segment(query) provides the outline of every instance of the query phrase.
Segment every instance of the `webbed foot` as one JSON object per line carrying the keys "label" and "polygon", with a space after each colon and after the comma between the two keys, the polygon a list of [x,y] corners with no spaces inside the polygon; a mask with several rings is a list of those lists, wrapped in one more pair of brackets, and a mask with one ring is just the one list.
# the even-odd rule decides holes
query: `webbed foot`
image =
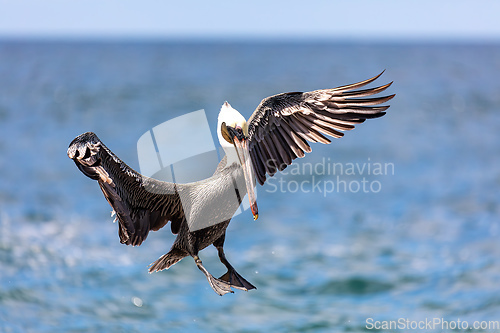
{"label": "webbed foot", "polygon": [[222,296],[228,293],[233,293],[235,292],[231,290],[231,285],[225,281],[218,279],[214,278],[211,274],[207,278],[211,287],[218,295]]}
{"label": "webbed foot", "polygon": [[212,288],[218,295],[222,296],[228,293],[234,293],[231,289],[231,285],[227,282],[223,280],[214,278],[206,269],[202,264],[202,262],[199,258],[198,256],[193,257],[198,268],[203,272]]}
{"label": "webbed foot", "polygon": [[218,279],[227,282],[230,286],[231,287],[242,290],[247,291],[252,289],[256,289],[256,287],[250,283],[239,274],[232,268],[233,267],[229,268],[227,272]]}

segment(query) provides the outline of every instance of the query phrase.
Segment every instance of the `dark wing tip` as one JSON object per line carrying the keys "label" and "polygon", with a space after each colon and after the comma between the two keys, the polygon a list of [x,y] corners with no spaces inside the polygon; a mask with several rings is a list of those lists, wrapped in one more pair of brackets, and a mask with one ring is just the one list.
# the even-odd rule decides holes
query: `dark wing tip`
{"label": "dark wing tip", "polygon": [[90,142],[95,143],[99,141],[100,141],[96,134],[92,132],[87,132],[78,136],[74,139],[72,141],[70,144],[70,146],[77,143],[83,143]]}
{"label": "dark wing tip", "polygon": [[79,158],[77,157],[84,158],[82,157],[81,156],[82,152],[81,150],[82,146],[85,146],[90,143],[91,144],[96,144],[100,141],[96,134],[92,132],[87,132],[78,136],[74,139],[71,142],[68,148],[67,153],[68,157],[73,160]]}
{"label": "dark wing tip", "polygon": [[385,71],[385,68],[381,73],[373,77],[366,80],[361,81],[356,83],[346,85],[331,89],[333,91],[345,91],[354,89],[362,87],[367,85],[378,79]]}

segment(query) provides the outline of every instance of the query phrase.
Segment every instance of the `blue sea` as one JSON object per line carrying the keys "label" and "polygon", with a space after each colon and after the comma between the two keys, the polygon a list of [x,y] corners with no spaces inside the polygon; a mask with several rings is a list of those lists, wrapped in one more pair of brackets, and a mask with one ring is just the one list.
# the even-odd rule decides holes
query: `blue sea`
{"label": "blue sea", "polygon": [[[375,323],[441,321],[431,332],[455,331],[451,325],[466,322],[471,333],[474,322],[500,321],[500,44],[388,43],[169,42],[44,42],[3,40],[0,49],[0,332],[355,332],[376,330]],[[219,109],[226,99],[247,118],[263,98],[282,92],[323,89],[360,81],[384,71],[378,84],[394,81],[387,94],[396,94],[385,117],[365,122],[330,145],[312,144],[313,152],[258,190],[259,219],[254,222],[249,210],[235,217],[228,228],[225,248],[228,259],[239,272],[258,289],[218,297],[189,257],[167,270],[149,275],[147,266],[168,251],[175,237],[167,227],[151,234],[141,247],[128,247],[119,243],[117,224],[112,223],[111,210],[96,182],[84,177],[65,153],[73,137],[91,130],[119,157],[138,170],[137,140],[147,131],[161,123],[188,112],[204,109],[214,134]],[[213,246],[199,253],[207,269],[218,277],[225,272]],[[413,327],[398,327],[387,331],[407,331]]]}

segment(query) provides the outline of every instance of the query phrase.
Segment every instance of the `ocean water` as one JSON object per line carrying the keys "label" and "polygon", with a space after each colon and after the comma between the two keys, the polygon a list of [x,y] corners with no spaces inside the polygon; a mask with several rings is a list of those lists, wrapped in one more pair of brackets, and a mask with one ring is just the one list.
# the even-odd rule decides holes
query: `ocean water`
{"label": "ocean water", "polygon": [[[118,43],[1,41],[0,50],[0,332],[357,332],[370,329],[368,322],[407,320],[414,321],[441,319],[451,322],[500,321],[500,78],[500,44],[474,44],[219,43],[143,42]],[[138,168],[136,142],[144,132],[163,122],[191,111],[205,109],[209,123],[215,126],[219,108],[226,99],[247,118],[264,97],[287,91],[306,91],[348,84],[373,76],[386,69],[378,83],[395,82],[387,93],[396,93],[386,117],[366,122],[329,145],[314,144],[312,153],[258,190],[259,218],[255,223],[249,211],[234,218],[227,232],[225,249],[229,262],[258,289],[218,297],[189,257],[166,271],[148,275],[147,266],[168,250],[174,239],[168,228],[152,233],[140,248],[121,245],[106,202],[97,184],[81,174],[66,154],[67,146],[75,136],[90,130],[131,167]],[[218,276],[225,272],[214,248],[207,248],[200,255],[209,271]],[[438,325],[435,331],[458,331]]]}

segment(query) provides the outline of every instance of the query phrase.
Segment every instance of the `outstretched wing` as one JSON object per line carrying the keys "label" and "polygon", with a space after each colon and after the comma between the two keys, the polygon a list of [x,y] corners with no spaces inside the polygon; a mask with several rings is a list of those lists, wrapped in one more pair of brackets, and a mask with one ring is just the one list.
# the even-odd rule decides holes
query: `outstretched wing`
{"label": "outstretched wing", "polygon": [[68,149],[67,154],[75,163],[82,173],[92,179],[97,180],[104,195],[116,214],[116,218],[119,222],[119,234],[121,243],[129,245],[140,245],[146,238],[150,230],[157,231],[171,221],[171,229],[174,234],[178,233],[180,226],[184,219],[181,203],[175,184],[156,180],[141,175],[132,169],[122,161],[107,148],[94,133],[88,132],[79,136],[72,141]]}
{"label": "outstretched wing", "polygon": [[325,135],[340,138],[344,134],[340,131],[350,130],[367,119],[382,117],[389,106],[375,106],[391,100],[395,95],[365,98],[383,91],[389,87],[392,83],[373,88],[361,90],[354,90],[373,82],[384,72],[370,79],[361,82],[335,88],[305,92],[298,92],[284,93],[266,98],[261,102],[248,121],[250,155],[258,182],[263,185],[266,179],[266,173],[272,177],[277,171],[281,171],[289,165],[298,157],[304,157],[304,152],[312,152],[308,142],[319,142],[327,144],[331,142]]}

